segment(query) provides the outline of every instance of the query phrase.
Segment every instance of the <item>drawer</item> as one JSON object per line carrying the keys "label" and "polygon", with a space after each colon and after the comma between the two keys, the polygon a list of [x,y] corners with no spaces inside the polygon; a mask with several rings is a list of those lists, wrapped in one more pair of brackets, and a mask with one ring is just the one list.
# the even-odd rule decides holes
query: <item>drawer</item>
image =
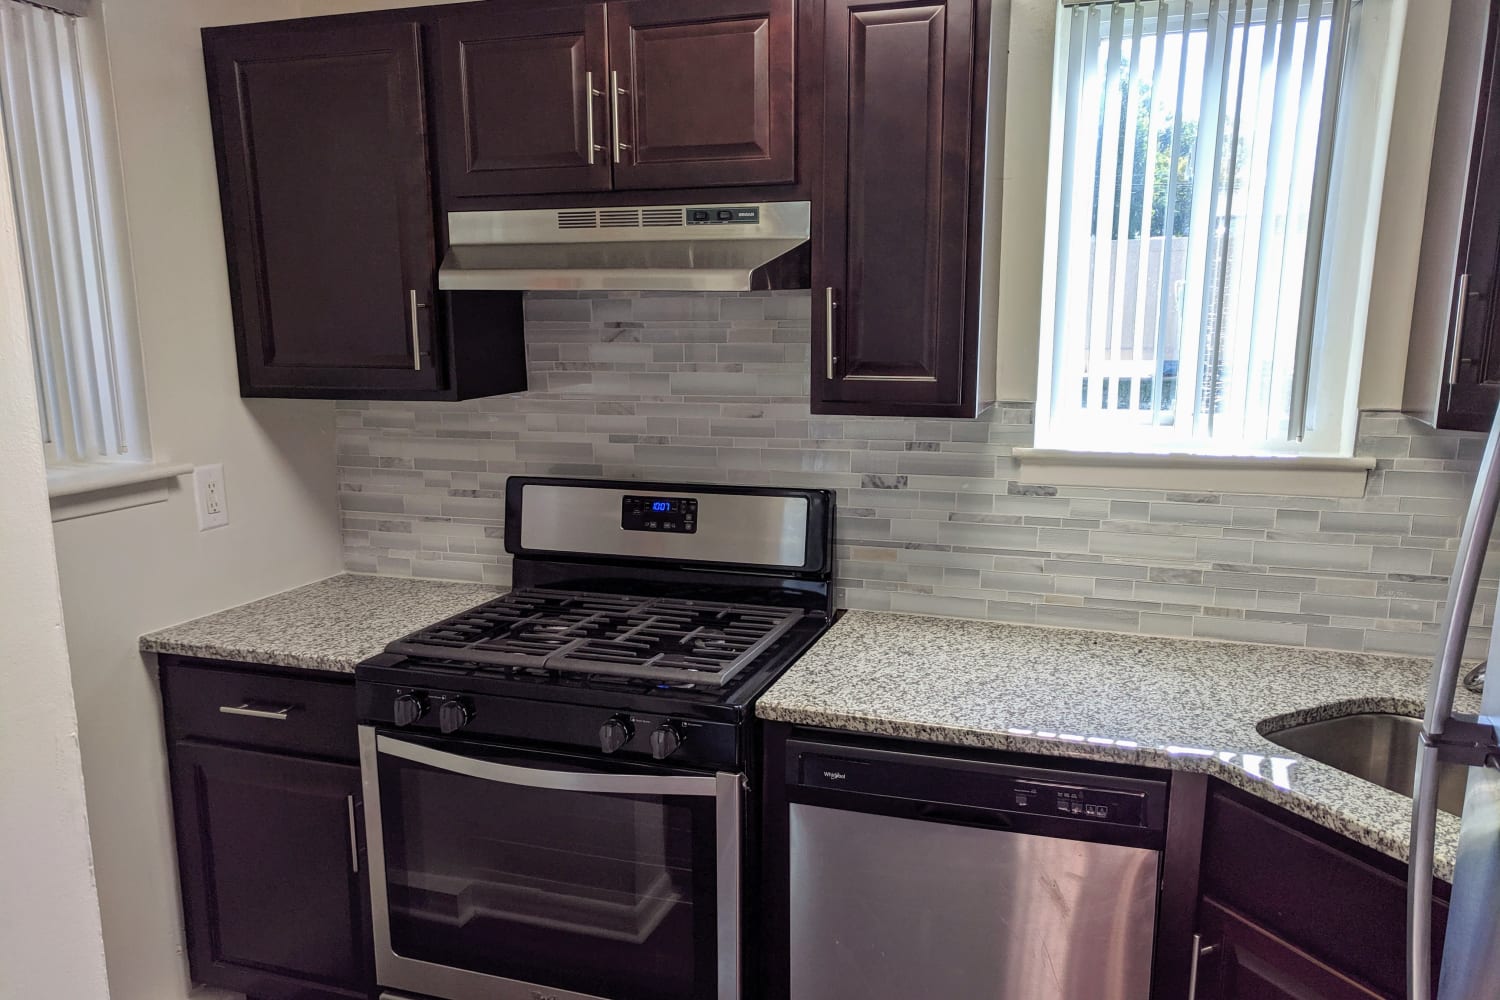
{"label": "drawer", "polygon": [[190,738],[353,761],[358,759],[353,675],[296,676],[270,668],[232,668],[162,658],[161,680],[168,737],[173,741]]}

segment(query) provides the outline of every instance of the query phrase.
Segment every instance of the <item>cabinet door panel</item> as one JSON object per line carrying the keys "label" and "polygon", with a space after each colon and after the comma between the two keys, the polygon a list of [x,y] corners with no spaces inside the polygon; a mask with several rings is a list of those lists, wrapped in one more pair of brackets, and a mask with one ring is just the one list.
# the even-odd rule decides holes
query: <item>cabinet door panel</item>
{"label": "cabinet door panel", "polygon": [[1204,900],[1200,914],[1200,926],[1203,945],[1210,950],[1200,958],[1200,996],[1205,1000],[1395,1000],[1376,992],[1323,963],[1230,910],[1210,900]]}
{"label": "cabinet door panel", "polygon": [[243,393],[278,395],[277,389],[438,389],[443,380],[431,354],[435,256],[418,25],[381,24],[332,29],[206,33],[205,46],[217,143]]}
{"label": "cabinet door panel", "polygon": [[616,189],[768,184],[794,181],[794,17],[792,0],[627,0],[609,5],[610,67],[618,76],[620,158],[613,168]]}
{"label": "cabinet door panel", "polygon": [[855,0],[832,0],[827,7],[822,236],[814,254],[815,316],[823,346],[814,389],[816,411],[839,412],[843,403],[875,403],[901,413],[904,406],[958,407],[963,401],[966,324],[965,296],[973,23],[968,3],[862,3]]}
{"label": "cabinet door panel", "polygon": [[590,5],[533,12],[495,11],[447,16],[438,28],[442,82],[441,128],[444,162],[443,188],[446,195],[469,196],[607,190],[611,182],[607,147],[605,5]]}
{"label": "cabinet door panel", "polygon": [[357,868],[358,837],[354,817],[361,793],[359,767],[187,741],[173,745],[172,762],[178,845],[190,959],[195,979],[209,984],[266,995],[297,992],[292,983],[360,993],[367,987],[368,967],[363,895]]}

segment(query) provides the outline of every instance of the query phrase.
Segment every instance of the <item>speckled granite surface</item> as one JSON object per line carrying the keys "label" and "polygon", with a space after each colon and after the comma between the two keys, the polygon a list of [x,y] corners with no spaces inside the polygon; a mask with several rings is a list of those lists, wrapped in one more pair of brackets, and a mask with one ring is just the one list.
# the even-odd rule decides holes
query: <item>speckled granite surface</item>
{"label": "speckled granite surface", "polygon": [[[1221,643],[850,611],[758,701],[758,714],[765,719],[943,743],[1105,760],[1206,772],[1401,860],[1406,858],[1411,800],[1280,747],[1262,735],[1298,723],[1368,711],[1420,715],[1430,663],[1420,660],[1297,648]],[[1440,877],[1451,879],[1459,823],[1456,817],[1440,814],[1436,868]],[[1477,711],[1477,699],[1460,690],[1459,711]]]}
{"label": "speckled granite surface", "polygon": [[501,592],[497,588],[383,576],[344,574],[143,636],[139,647],[144,651],[351,673],[356,664],[405,634],[486,601]]}

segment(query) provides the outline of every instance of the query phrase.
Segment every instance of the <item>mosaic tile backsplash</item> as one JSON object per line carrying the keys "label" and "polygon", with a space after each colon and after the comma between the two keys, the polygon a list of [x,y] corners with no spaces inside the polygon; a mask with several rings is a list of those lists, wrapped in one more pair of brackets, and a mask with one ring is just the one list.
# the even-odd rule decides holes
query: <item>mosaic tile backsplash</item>
{"label": "mosaic tile backsplash", "polygon": [[[530,392],[462,403],[338,403],[339,497],[348,570],[502,584],[510,582],[502,535],[504,480],[514,473],[820,487],[837,490],[840,606],[1082,628],[1429,656],[1483,436],[1432,431],[1400,413],[1364,413],[1357,450],[1379,462],[1362,500],[1020,485],[1011,449],[1032,444],[1032,405],[1000,404],[975,421],[814,416],[807,403],[811,301],[807,292],[715,295],[536,293],[526,299]],[[1480,593],[1469,653],[1483,656],[1497,596],[1493,567]]]}

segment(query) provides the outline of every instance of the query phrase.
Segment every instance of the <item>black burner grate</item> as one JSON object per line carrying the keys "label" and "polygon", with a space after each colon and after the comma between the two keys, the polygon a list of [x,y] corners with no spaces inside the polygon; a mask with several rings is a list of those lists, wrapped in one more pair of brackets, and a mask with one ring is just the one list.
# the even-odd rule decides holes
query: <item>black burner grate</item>
{"label": "black burner grate", "polygon": [[415,633],[389,645],[386,652],[484,665],[552,670],[714,686],[725,685],[802,616],[801,610],[665,598],[645,598],[561,591],[519,590]]}

